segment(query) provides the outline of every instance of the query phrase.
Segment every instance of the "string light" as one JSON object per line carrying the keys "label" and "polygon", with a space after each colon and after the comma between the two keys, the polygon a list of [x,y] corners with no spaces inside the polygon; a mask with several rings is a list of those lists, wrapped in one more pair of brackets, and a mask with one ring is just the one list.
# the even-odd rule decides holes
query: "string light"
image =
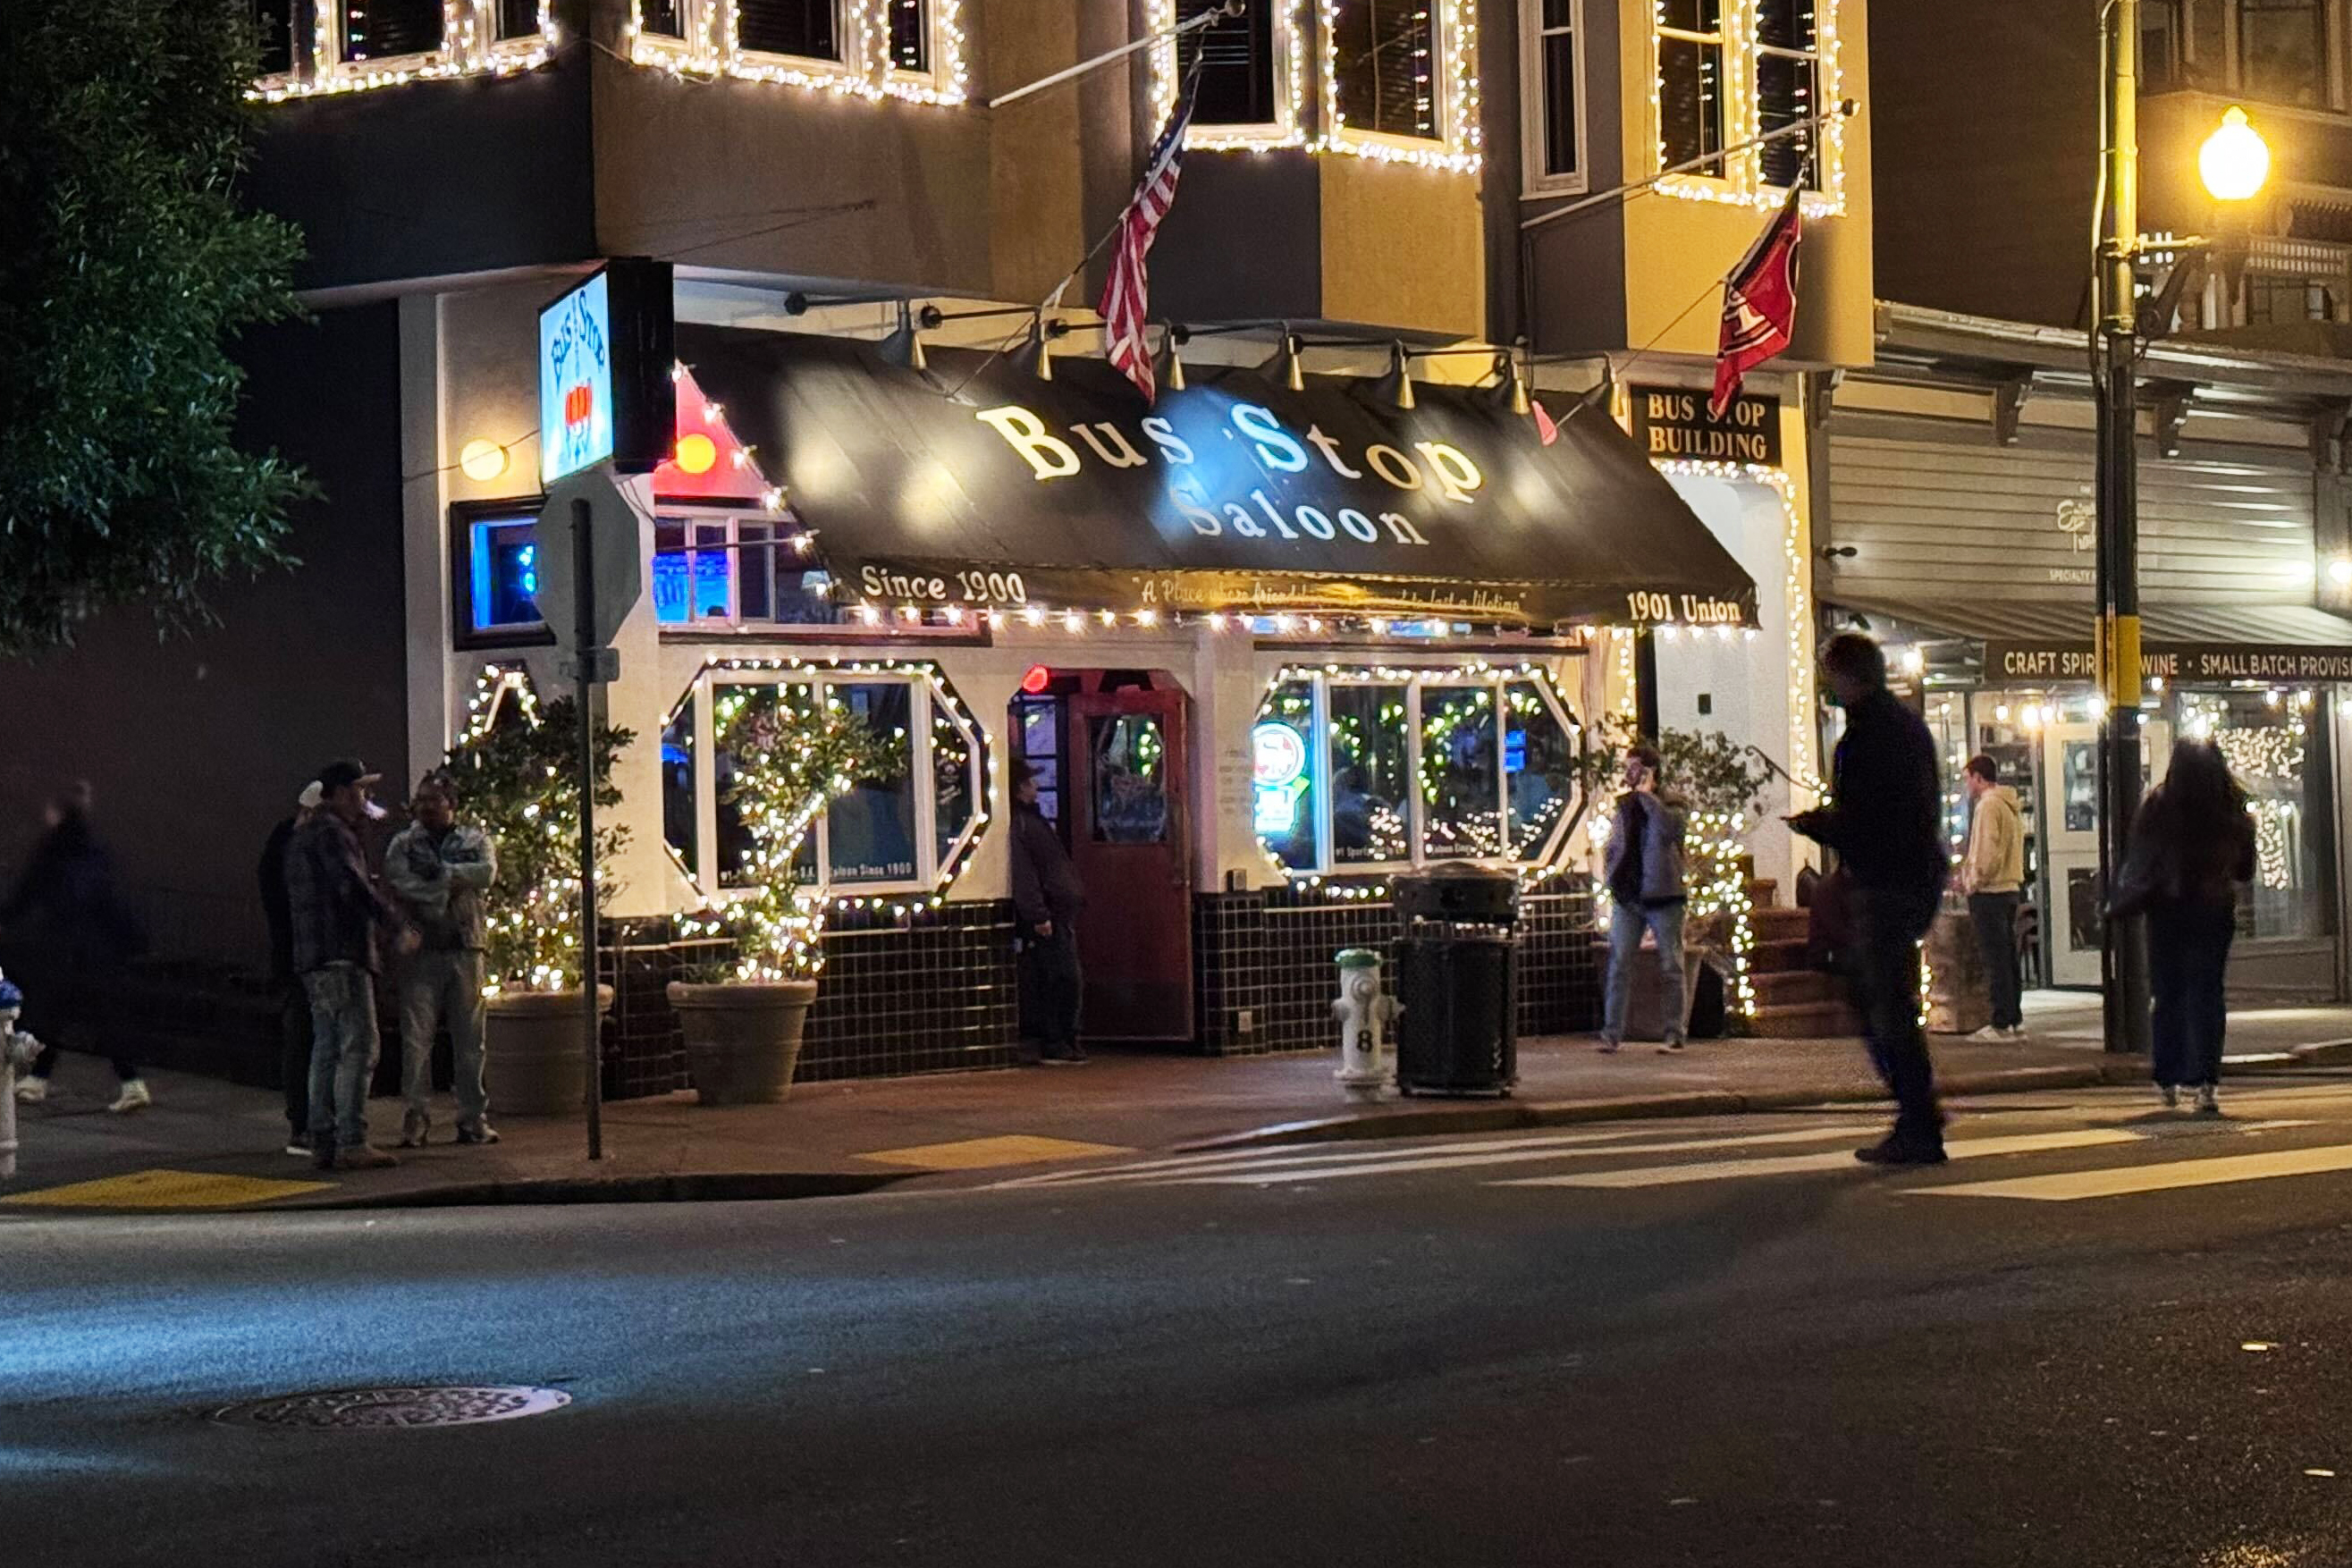
{"label": "string light", "polygon": [[352,37],[337,17],[338,0],[314,0],[313,38],[308,76],[287,74],[261,79],[246,91],[248,99],[269,103],[400,86],[415,82],[477,76],[501,78],[544,67],[562,40],[551,0],[540,0],[537,35],[523,39],[487,40],[479,25],[479,8],[474,0],[443,0],[443,37],[438,49],[396,58],[408,63],[387,68],[365,60],[341,60],[338,40]]}
{"label": "string light", "polygon": [[677,77],[726,77],[747,81],[786,86],[877,101],[888,98],[935,107],[966,102],[969,90],[969,46],[962,26],[961,0],[929,0],[931,41],[939,58],[929,72],[907,70],[890,60],[886,0],[878,7],[866,0],[852,0],[844,16],[842,58],[837,61],[772,55],[743,47],[738,0],[707,0],[699,8],[695,36],[684,38],[649,32],[644,26],[642,0],[633,0],[625,33],[631,63]]}
{"label": "string light", "polygon": [[[1737,109],[1727,116],[1722,139],[1726,145],[1751,141],[1763,133],[1756,63],[1763,47],[1758,0],[1727,0],[1718,24],[1722,66],[1717,90]],[[1694,172],[1665,176],[1653,187],[1666,196],[1760,209],[1780,206],[1788,193],[1765,183],[1762,146],[1726,159],[1720,176]],[[1826,139],[1812,132],[1822,190],[1801,195],[1801,211],[1808,219],[1844,215],[1844,115],[1832,113],[1825,123]],[[1843,72],[1835,0],[1817,0],[1814,5],[1816,80],[1827,82],[1828,91],[1802,105],[1808,115],[1843,104]],[[1663,89],[1662,30],[1671,26],[1665,0],[1654,0],[1649,55],[1649,105],[1657,169],[1685,162],[1667,148]]]}

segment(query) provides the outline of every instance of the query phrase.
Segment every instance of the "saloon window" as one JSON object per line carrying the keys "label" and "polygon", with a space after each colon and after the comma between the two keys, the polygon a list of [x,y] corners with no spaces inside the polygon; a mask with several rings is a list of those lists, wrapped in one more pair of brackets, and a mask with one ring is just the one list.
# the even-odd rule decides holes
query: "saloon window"
{"label": "saloon window", "polygon": [[928,666],[865,669],[824,665],[784,670],[721,664],[705,669],[674,708],[663,731],[664,837],[680,869],[709,895],[720,898],[749,889],[754,859],[753,828],[737,795],[736,765],[725,739],[740,721],[791,723],[825,708],[852,716],[874,731],[887,762],[875,776],[858,779],[814,820],[793,858],[802,883],[844,896],[926,896],[953,879],[984,823],[985,754],[981,732],[949,685]]}
{"label": "saloon window", "polygon": [[789,542],[798,535],[789,519],[768,513],[749,516],[712,512],[664,513],[656,521],[650,584],[657,625],[667,628],[698,627],[714,629],[781,625],[833,625],[840,618],[830,596],[830,579]]}
{"label": "saloon window", "polygon": [[1557,857],[1577,795],[1578,727],[1548,680],[1532,675],[1340,671],[1294,674],[1270,688],[1253,732],[1254,818],[1263,847],[1288,871],[1302,875],[1396,870],[1445,859],[1543,865]]}
{"label": "saloon window", "polygon": [[1438,98],[1437,0],[1340,0],[1329,9],[1334,98],[1342,123],[1350,130],[1417,140],[1437,140],[1442,134]]}

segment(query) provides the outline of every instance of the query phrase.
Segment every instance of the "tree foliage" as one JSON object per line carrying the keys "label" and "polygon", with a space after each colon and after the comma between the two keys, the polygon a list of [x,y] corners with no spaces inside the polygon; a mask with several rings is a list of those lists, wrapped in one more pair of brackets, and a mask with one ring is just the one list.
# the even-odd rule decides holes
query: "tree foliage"
{"label": "tree foliage", "polygon": [[[1750,752],[1719,731],[1685,731],[1667,729],[1661,731],[1656,742],[1663,764],[1659,790],[1703,814],[1743,817],[1747,827],[1758,826],[1770,774]],[[1587,788],[1593,793],[1597,809],[1618,792],[1625,752],[1641,740],[1633,721],[1621,714],[1602,719],[1594,742],[1582,763]]]}
{"label": "tree foliage", "polygon": [[244,99],[258,59],[250,8],[233,0],[110,0],[91,6],[0,0],[0,653],[26,654],[70,642],[78,623],[111,604],[147,603],[167,628],[203,620],[207,584],[283,560],[284,509],[309,490],[305,479],[276,457],[238,451],[230,432],[243,377],[227,349],[239,331],[296,313],[290,278],[302,247],[291,225],[242,209],[235,185],[247,157],[256,109]]}
{"label": "tree foliage", "polygon": [[[525,690],[508,693],[491,721],[459,741],[447,754],[447,769],[456,784],[459,816],[488,835],[499,858],[498,878],[484,899],[487,978],[503,991],[559,990],[579,984],[579,723],[576,703],[567,697],[538,710]],[[597,772],[594,799],[601,809],[617,807],[622,796],[611,778],[616,754],[635,739],[631,731],[604,726],[594,736]],[[601,826],[596,833],[600,907],[619,889],[606,869],[626,843],[625,828]]]}
{"label": "tree foliage", "polygon": [[696,975],[697,979],[756,981],[814,976],[821,966],[822,903],[802,891],[798,859],[820,812],[861,782],[894,783],[907,768],[910,739],[902,730],[886,734],[850,710],[836,694],[820,705],[810,684],[720,686],[713,714],[715,743],[733,761],[734,774],[720,802],[737,812],[751,839],[750,891],[720,918],[735,942],[735,961]]}

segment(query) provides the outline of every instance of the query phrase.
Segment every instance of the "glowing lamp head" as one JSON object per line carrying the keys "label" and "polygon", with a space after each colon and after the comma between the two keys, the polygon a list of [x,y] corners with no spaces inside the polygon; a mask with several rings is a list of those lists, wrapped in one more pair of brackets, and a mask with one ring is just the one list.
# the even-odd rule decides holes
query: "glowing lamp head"
{"label": "glowing lamp head", "polygon": [[2270,152],[2263,137],[2251,125],[2243,109],[2233,105],[2225,112],[2221,124],[2204,142],[2199,153],[2199,169],[2203,183],[2213,198],[2225,202],[2247,201],[2256,195],[2266,181],[2270,166]]}
{"label": "glowing lamp head", "polygon": [[697,476],[709,472],[716,464],[718,448],[709,436],[699,433],[692,433],[678,438],[674,458],[677,467],[685,473]]}
{"label": "glowing lamp head", "polygon": [[459,466],[467,477],[477,481],[488,481],[501,477],[508,466],[508,453],[502,445],[486,438],[478,437],[467,442],[461,449]]}
{"label": "glowing lamp head", "polygon": [[1024,674],[1021,682],[1021,689],[1026,694],[1034,696],[1045,693],[1052,679],[1049,668],[1042,665],[1033,665]]}
{"label": "glowing lamp head", "polygon": [[2332,584],[2340,586],[2352,585],[2352,557],[2339,556],[2331,562],[2328,568],[2328,576]]}

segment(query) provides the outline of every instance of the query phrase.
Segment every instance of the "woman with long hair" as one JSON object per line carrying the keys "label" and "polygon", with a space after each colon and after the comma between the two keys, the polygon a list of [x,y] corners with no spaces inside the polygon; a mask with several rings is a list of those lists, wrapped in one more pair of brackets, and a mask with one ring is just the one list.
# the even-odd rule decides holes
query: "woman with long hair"
{"label": "woman with long hair", "polygon": [[2178,1106],[2181,1088],[2195,1089],[2200,1113],[2220,1115],[2217,1093],[2226,1023],[2223,978],[2235,930],[2239,884],[2252,881],[2256,847],[2246,792],[2231,777],[2220,750],[2209,742],[2183,740],[2175,746],[2165,781],[2148,795],[2136,819],[2129,853],[2119,883],[2118,911],[2146,913],[2152,1005],[2153,1076],[2167,1106]]}

